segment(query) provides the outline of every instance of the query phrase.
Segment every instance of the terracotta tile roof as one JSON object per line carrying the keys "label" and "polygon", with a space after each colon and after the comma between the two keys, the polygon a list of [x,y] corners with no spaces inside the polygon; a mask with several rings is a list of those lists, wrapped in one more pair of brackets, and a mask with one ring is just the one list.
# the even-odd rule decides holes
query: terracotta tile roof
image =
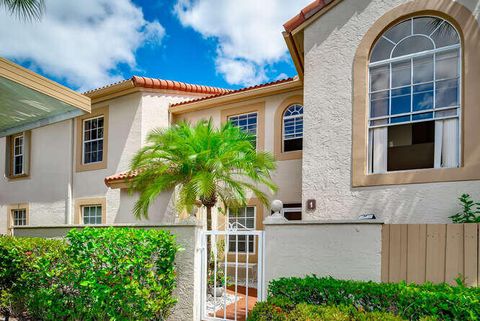
{"label": "terracotta tile roof", "polygon": [[123,172],[117,173],[113,175],[109,176],[104,179],[105,184],[109,187],[112,183],[119,182],[136,177],[137,173],[138,172],[130,172],[126,171],[128,172]]}
{"label": "terracotta tile roof", "polygon": [[316,0],[311,3],[301,10],[300,13],[295,16],[286,22],[283,26],[288,33],[292,31],[310,18],[314,15],[319,11],[327,6],[335,0]]}
{"label": "terracotta tile roof", "polygon": [[174,107],[201,101],[213,99],[219,97],[226,96],[242,92],[244,92],[257,89],[289,82],[296,80],[296,77],[290,77],[290,78],[278,80],[276,81],[261,84],[228,91],[209,96],[197,98],[173,104],[171,104],[171,107]]}
{"label": "terracotta tile roof", "polygon": [[219,94],[228,92],[231,90],[222,88],[187,83],[176,81],[145,77],[137,76],[133,76],[132,78],[124,80],[118,82],[94,89],[84,92],[84,94],[88,95],[101,90],[119,85],[126,84],[130,82],[133,87],[139,87],[155,89],[160,89],[167,90],[188,92],[193,93],[210,94]]}

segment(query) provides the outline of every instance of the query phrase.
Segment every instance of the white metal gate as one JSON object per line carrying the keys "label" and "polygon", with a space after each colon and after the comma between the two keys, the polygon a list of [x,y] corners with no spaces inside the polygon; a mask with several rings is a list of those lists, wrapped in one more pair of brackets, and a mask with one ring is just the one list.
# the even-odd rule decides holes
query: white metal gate
{"label": "white metal gate", "polygon": [[[243,321],[248,317],[249,309],[258,301],[264,297],[263,278],[263,254],[264,250],[263,231],[249,230],[237,223],[230,224],[226,230],[203,231],[202,236],[202,303],[201,312],[202,320],[226,320]],[[210,241],[210,260],[208,263],[207,248]]]}

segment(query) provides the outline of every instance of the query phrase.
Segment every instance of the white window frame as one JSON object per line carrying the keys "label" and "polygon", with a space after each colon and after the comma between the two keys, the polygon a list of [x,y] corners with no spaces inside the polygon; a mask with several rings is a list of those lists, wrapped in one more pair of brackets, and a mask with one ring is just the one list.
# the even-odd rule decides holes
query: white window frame
{"label": "white window frame", "polygon": [[[25,136],[22,132],[21,134],[15,135],[12,138],[12,168],[11,172],[12,176],[20,176],[25,174]],[[22,160],[21,163],[21,172],[17,173],[16,170],[16,159],[20,156]],[[17,140],[21,140],[20,148],[21,152],[17,154],[16,152],[17,148]]]}
{"label": "white window frame", "polygon": [[[228,116],[227,120],[231,122],[234,126],[239,127],[243,131],[250,134],[255,136],[255,148],[257,148],[258,144],[258,128],[259,114],[256,110],[251,112],[244,113]],[[232,119],[239,118],[242,116],[247,116],[247,127],[249,126],[248,123],[248,116],[250,116],[251,115],[255,115],[256,120],[255,127],[255,132],[254,134],[250,132],[245,130],[242,126],[236,124],[234,119],[233,121]]]}
{"label": "white window frame", "polygon": [[[248,205],[244,207],[246,208],[251,207],[254,209],[253,224],[253,228],[252,229],[248,228],[244,228],[238,225],[235,227],[239,230],[255,230],[257,225],[257,206],[253,205]],[[247,238],[253,237],[253,251],[248,251],[249,256],[250,255],[256,253],[256,237],[253,235],[249,235],[244,237]],[[227,222],[226,226],[227,230],[230,225],[230,209],[228,209],[227,212],[227,218],[226,216]],[[230,245],[228,242],[226,247],[227,249],[226,253],[234,253],[234,251],[230,251]],[[231,239],[232,237],[235,242],[235,235],[228,235],[227,233],[227,237],[230,242],[230,237]],[[243,251],[238,251],[238,253],[242,255],[246,255],[247,251]],[[247,219],[248,217],[246,215],[241,218],[243,218]],[[245,240],[246,244],[246,248],[248,246],[247,241],[248,240]],[[239,216],[235,216],[236,219]],[[237,221],[238,223],[238,218]]]}
{"label": "white window frame", "polygon": [[[82,120],[82,163],[83,165],[87,165],[99,163],[103,162],[104,156],[103,157],[104,151],[104,147],[105,130],[104,132],[105,126],[105,119],[104,115],[93,117]],[[87,143],[97,142],[97,145],[99,141],[102,141],[102,160],[98,160],[94,162],[90,162],[86,163],[85,160],[85,147]],[[98,119],[103,119],[103,125],[101,129],[103,129],[103,134],[102,138],[98,138],[98,135],[96,139],[91,139],[87,140],[85,139],[86,133],[86,125],[85,127],[86,122],[90,121],[95,120],[96,118],[98,123]],[[100,129],[97,125],[96,131],[97,129],[97,135],[98,133],[98,129]]]}
{"label": "white window frame", "polygon": [[[402,21],[401,22],[410,20],[412,24],[412,34],[398,41],[391,50],[389,59],[382,60],[368,63],[368,112],[367,127],[368,133],[367,148],[368,174],[379,174],[372,171],[373,152],[372,139],[372,129],[377,128],[410,124],[421,122],[442,120],[455,118],[458,119],[458,148],[457,155],[459,165],[462,161],[462,137],[461,139],[462,125],[462,81],[462,51],[460,34],[456,28],[450,23],[451,27],[455,30],[459,38],[459,43],[454,45],[437,48],[433,39],[429,38],[439,29],[440,25],[432,31],[428,37],[433,43],[434,49],[414,53],[402,56],[392,58],[392,55],[397,45],[407,38],[418,35],[413,33],[413,19],[425,17],[437,18],[443,20],[441,24],[448,23],[445,19],[431,15],[418,15]],[[410,77],[413,78],[413,58],[421,58],[429,55],[433,55],[433,80],[428,82],[414,84],[412,78],[410,82],[410,87],[412,88],[416,85],[420,85],[429,83],[433,83],[433,108],[417,111],[413,111],[413,93],[411,89],[410,93],[411,98],[410,111],[411,112],[391,115],[392,99],[392,95],[389,94],[388,107],[389,111],[387,116],[371,117],[372,108],[371,103],[371,94],[386,91],[407,87],[407,86],[392,87],[392,64],[398,62],[402,62],[410,60]],[[453,52],[458,51],[458,75],[457,79],[458,83],[458,105],[438,108],[435,108],[436,98],[436,82],[444,80],[452,80],[456,78],[441,79],[436,79],[436,54],[446,52]],[[389,88],[375,91],[371,90],[371,68],[380,66],[389,66]],[[446,111],[444,110],[457,110],[456,115],[452,115],[440,117],[435,117],[436,112]],[[413,115],[419,114],[430,113],[434,114],[432,118],[416,120],[413,120]],[[409,121],[394,123],[388,122],[392,118],[401,117],[404,116],[411,116]],[[371,121],[379,120],[386,119],[388,124],[375,125],[371,125]],[[388,41],[393,42],[384,36],[389,29],[380,36]],[[404,171],[417,171],[421,169],[403,170]],[[403,171],[388,171],[387,169],[386,173],[399,172]]]}
{"label": "white window frame", "polygon": [[[84,225],[99,225],[103,224],[103,208],[102,204],[84,204],[86,205],[81,205],[81,224]],[[85,209],[87,208],[96,208],[95,213],[97,213],[99,207],[100,211],[100,223],[85,223]],[[92,217],[90,216],[89,216],[90,220]],[[96,218],[96,216],[92,216],[94,217],[92,218]]]}
{"label": "white window frame", "polygon": [[[17,209],[12,209],[11,211],[12,225],[13,227],[22,226],[26,226],[28,225],[28,221],[27,214],[28,216],[27,209],[25,208],[19,208]],[[25,216],[20,219],[17,218],[16,215],[21,213]],[[17,224],[20,220],[24,220],[25,224]]]}
{"label": "white window frame", "polygon": [[[282,152],[285,152],[285,141],[288,140],[300,139],[300,137],[303,141],[303,131],[304,133],[303,127],[303,105],[297,103],[289,105],[287,108],[286,107],[282,115]],[[295,129],[294,130],[293,137],[286,137],[285,124],[285,120],[289,120],[290,119],[294,119],[294,125]],[[286,116],[285,115],[290,108],[294,107],[292,108],[301,107],[302,112],[301,113],[301,114]],[[297,125],[296,121],[298,118],[302,118],[302,130],[299,135],[296,130]],[[298,151],[296,150],[292,150],[294,151],[286,151],[289,152]],[[302,149],[299,150],[303,150],[303,147]],[[293,134],[288,134],[291,135]]]}

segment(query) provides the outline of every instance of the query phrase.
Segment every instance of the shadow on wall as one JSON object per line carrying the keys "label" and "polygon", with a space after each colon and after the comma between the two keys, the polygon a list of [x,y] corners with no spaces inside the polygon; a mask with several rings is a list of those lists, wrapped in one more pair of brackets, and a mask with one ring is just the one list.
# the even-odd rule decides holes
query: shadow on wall
{"label": "shadow on wall", "polygon": [[164,192],[154,202],[149,211],[149,218],[147,219],[143,218],[139,220],[136,219],[133,214],[133,210],[135,203],[138,198],[138,193],[130,194],[127,189],[121,189],[120,194],[120,203],[118,211],[115,217],[114,223],[120,223],[163,224],[174,224],[176,220],[176,213],[173,196],[173,192]]}

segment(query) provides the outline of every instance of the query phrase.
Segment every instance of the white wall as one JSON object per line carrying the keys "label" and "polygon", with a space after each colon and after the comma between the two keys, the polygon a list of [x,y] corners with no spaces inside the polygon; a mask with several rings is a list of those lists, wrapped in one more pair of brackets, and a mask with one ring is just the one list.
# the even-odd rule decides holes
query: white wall
{"label": "white wall", "polygon": [[[462,193],[471,193],[476,199],[480,199],[480,181],[369,187],[365,188],[351,188],[352,110],[352,70],[354,55],[361,40],[370,27],[379,17],[396,6],[408,1],[403,0],[344,0],[305,29],[305,67],[304,90],[305,109],[304,122],[305,127],[302,194],[304,200],[312,198],[317,200],[317,209],[312,212],[304,211],[304,217],[312,219],[354,219],[364,213],[375,213],[379,218],[388,223],[449,223],[448,217],[460,210],[456,198]],[[459,1],[473,11],[475,16],[479,16],[480,4],[478,0]]]}
{"label": "white wall", "polygon": [[331,276],[335,278],[344,279],[380,281],[381,273],[381,224],[354,222],[337,223],[316,221],[300,221],[302,222],[271,224],[264,222],[265,234],[265,282],[266,286],[271,280],[283,277],[302,276],[314,274],[320,277]]}
{"label": "white wall", "polygon": [[22,203],[29,203],[30,221],[32,225],[44,224],[45,221],[54,224],[62,224],[66,222],[65,210],[68,188],[69,174],[71,170],[71,145],[72,119],[62,122],[32,130],[31,134],[30,177],[10,180],[5,177],[5,147],[6,138],[0,138],[0,170],[1,174],[0,185],[0,234],[7,233],[7,206]]}

